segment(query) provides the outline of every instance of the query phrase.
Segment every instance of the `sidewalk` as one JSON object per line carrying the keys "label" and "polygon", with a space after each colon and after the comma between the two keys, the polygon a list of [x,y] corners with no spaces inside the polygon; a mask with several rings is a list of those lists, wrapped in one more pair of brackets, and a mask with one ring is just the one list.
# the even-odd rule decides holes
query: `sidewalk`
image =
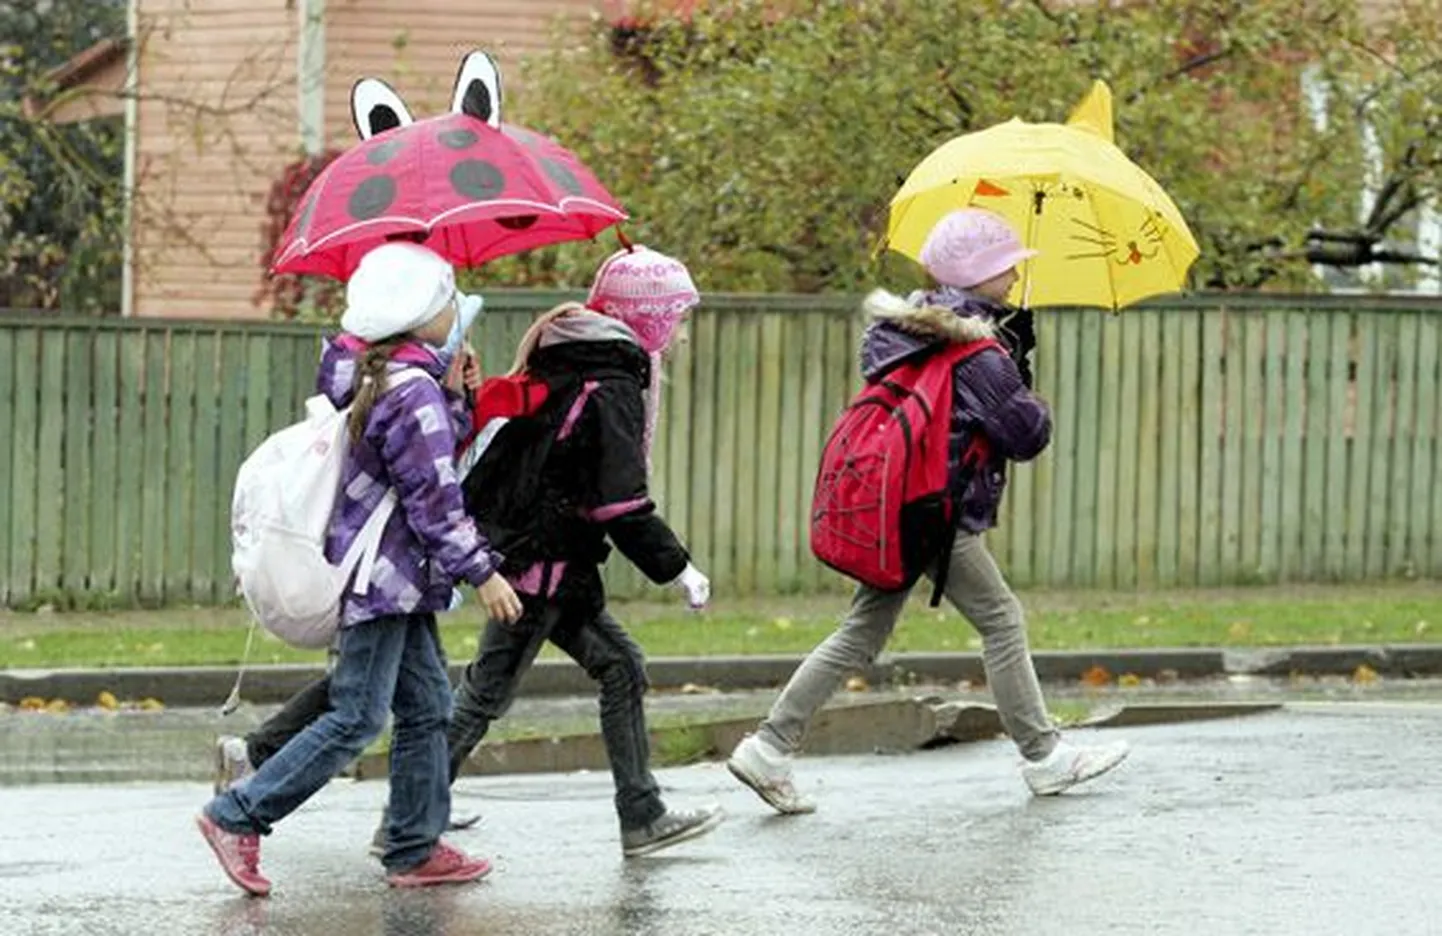
{"label": "sidewalk", "polygon": [[[1086,677],[1099,682],[1125,676],[1162,683],[1239,675],[1276,677],[1351,675],[1363,667],[1384,678],[1442,677],[1442,644],[1396,644],[1372,646],[1304,646],[1234,649],[1213,648],[1076,651],[1038,651],[1034,655],[1039,676],[1047,683],[1073,683]],[[76,705],[92,704],[99,694],[106,691],[120,699],[156,699],[171,707],[218,706],[227,696],[237,675],[234,667],[0,670],[0,703],[17,704],[25,698],[60,699]],[[728,691],[772,689],[784,684],[804,656],[798,655],[655,658],[648,661],[648,672],[654,688],[661,691],[696,686]],[[859,676],[871,687],[985,682],[979,653],[904,653],[883,656]],[[242,695],[256,704],[278,704],[325,672],[320,665],[253,666],[246,671]],[[583,671],[567,660],[539,660],[520,685],[522,697],[591,696],[595,688]],[[460,677],[461,664],[451,667],[452,680]]]}

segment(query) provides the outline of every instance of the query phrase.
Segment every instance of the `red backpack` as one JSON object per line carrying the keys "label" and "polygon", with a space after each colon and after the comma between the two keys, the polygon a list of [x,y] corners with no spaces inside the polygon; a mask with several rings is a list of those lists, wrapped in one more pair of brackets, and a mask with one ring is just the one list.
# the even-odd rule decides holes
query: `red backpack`
{"label": "red backpack", "polygon": [[[887,592],[911,587],[937,556],[949,550],[956,531],[948,466],[954,366],[985,349],[1002,347],[993,339],[951,345],[920,360],[903,365],[862,390],[838,419],[823,451],[811,510],[811,543],[813,554],[826,565],[864,584]],[[984,437],[978,434],[963,457],[963,469],[972,469],[988,454]],[[945,580],[943,563],[931,605],[939,603]]]}

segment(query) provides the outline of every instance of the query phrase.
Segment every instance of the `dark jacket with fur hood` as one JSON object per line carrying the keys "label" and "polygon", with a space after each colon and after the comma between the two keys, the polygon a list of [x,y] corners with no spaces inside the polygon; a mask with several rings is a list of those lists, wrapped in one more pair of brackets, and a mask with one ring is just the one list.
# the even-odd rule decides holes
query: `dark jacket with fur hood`
{"label": "dark jacket with fur hood", "polygon": [[[967,483],[959,501],[958,526],[968,533],[980,533],[994,526],[1005,485],[1006,462],[1031,460],[1041,453],[1050,441],[1051,421],[1047,405],[1027,388],[1013,359],[1001,349],[988,349],[970,357],[955,367],[950,440],[951,471],[957,476],[961,457],[978,433],[986,438],[992,455]],[[995,320],[1002,307],[973,296],[947,303],[949,307],[927,304],[921,296],[914,302],[877,290],[868,297],[863,306],[873,320],[863,336],[860,367],[867,382],[876,382],[896,368],[949,342],[968,342],[996,336]]]}

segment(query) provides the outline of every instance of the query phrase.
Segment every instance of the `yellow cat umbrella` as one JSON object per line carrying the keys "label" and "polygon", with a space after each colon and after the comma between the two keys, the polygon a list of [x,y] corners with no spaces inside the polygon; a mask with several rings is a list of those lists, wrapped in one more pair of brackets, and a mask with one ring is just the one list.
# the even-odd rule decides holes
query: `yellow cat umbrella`
{"label": "yellow cat umbrella", "polygon": [[1180,291],[1200,250],[1176,206],[1163,189],[1112,143],[1111,95],[1106,85],[1099,81],[1066,124],[1033,124],[1017,119],[951,140],[930,154],[913,171],[892,201],[886,246],[916,260],[932,227],[949,211],[969,206],[991,210],[1006,218],[1038,256],[1025,264],[1014,300],[1031,307],[1064,305],[1120,308],[1152,296]]}

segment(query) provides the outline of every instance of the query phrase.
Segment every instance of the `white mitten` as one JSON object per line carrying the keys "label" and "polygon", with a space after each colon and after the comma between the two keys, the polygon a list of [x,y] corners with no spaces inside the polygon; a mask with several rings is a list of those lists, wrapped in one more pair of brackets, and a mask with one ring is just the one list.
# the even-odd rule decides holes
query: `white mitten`
{"label": "white mitten", "polygon": [[684,592],[689,606],[693,610],[702,610],[709,602],[711,588],[709,580],[703,573],[692,564],[688,564],[686,568],[675,582]]}

